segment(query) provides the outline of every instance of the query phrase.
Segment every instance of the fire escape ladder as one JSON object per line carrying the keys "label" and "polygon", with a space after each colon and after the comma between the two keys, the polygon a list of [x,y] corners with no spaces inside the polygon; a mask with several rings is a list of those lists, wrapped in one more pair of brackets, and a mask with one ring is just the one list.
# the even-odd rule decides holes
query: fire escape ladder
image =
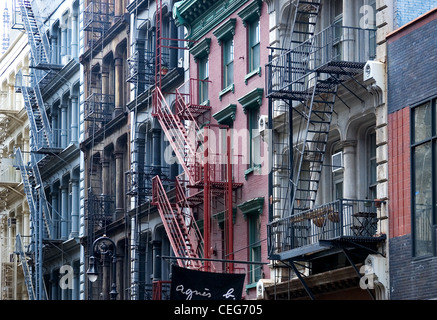
{"label": "fire escape ladder", "polygon": [[[31,217],[36,220],[38,208],[41,207],[43,220],[45,229],[44,239],[52,239],[53,229],[53,224],[50,213],[47,200],[45,197],[42,181],[36,161],[34,153],[31,152],[31,166],[27,167],[24,163],[20,148],[18,148],[15,155],[16,159],[16,165],[20,170],[24,189],[31,213]],[[39,196],[37,196],[33,193],[39,188]],[[33,182],[28,178],[33,177]]]}
{"label": "fire escape ladder", "polygon": [[[43,148],[52,147],[52,129],[46,112],[44,103],[41,92],[40,86],[51,81],[57,74],[52,70],[60,70],[62,66],[51,63],[50,44],[46,33],[42,31],[32,8],[30,0],[19,0],[19,6],[25,28],[28,38],[31,50],[31,63],[32,67],[30,77],[30,85],[26,89],[21,75],[18,85],[23,94],[27,112],[30,118],[35,118],[38,127],[38,131],[33,131],[34,137],[38,137],[39,142]],[[30,115],[31,111],[35,116]],[[45,72],[44,76],[41,72]]]}
{"label": "fire escape ladder", "polygon": [[[159,212],[174,253],[177,257],[194,258],[193,260],[188,259],[186,260],[178,259],[179,266],[184,267],[188,267],[194,269],[201,269],[203,266],[199,259],[198,250],[199,241],[202,244],[201,237],[198,241],[193,241],[193,234],[190,235],[190,230],[195,220],[194,219],[189,208],[183,208],[177,203],[171,203],[168,198],[159,176],[156,176],[152,179],[153,183],[153,195],[152,204],[157,206]],[[179,189],[177,193],[181,193]]]}
{"label": "fire escape ladder", "polygon": [[299,143],[295,146],[293,155],[294,159],[295,169],[294,179],[292,180],[293,192],[292,204],[294,209],[293,214],[299,211],[312,208],[315,202],[322,171],[335,101],[338,85],[335,80],[320,80],[316,73],[312,73],[313,77],[308,81],[315,83],[310,90],[311,93],[308,99],[294,108],[301,115],[301,122],[300,127],[304,128],[302,132],[302,137],[298,137]]}
{"label": "fire escape ladder", "polygon": [[165,98],[159,88],[155,88],[154,99],[155,98],[153,115],[156,116],[160,124],[176,155],[176,156],[187,175],[191,185],[195,184],[196,159],[198,153],[194,144],[196,140],[196,131],[189,127],[187,129],[178,115],[173,113]]}
{"label": "fire escape ladder", "polygon": [[31,271],[27,262],[28,258],[25,253],[23,248],[21,236],[22,235],[18,234],[16,236],[16,250],[17,252],[20,256],[20,261],[22,266],[24,277],[25,284],[27,289],[29,300],[35,300],[36,294],[35,296],[35,291],[32,279],[32,276]]}
{"label": "fire escape ladder", "polygon": [[49,145],[47,136],[44,132],[44,126],[40,111],[38,107],[37,100],[34,89],[31,87],[26,86],[23,82],[23,76],[21,70],[16,74],[16,80],[15,87],[17,92],[21,92],[23,96],[24,104],[29,120],[31,132],[34,140],[33,142],[37,149],[48,147]]}
{"label": "fire escape ladder", "polygon": [[31,1],[27,0],[19,0],[18,2],[24,26],[28,37],[32,55],[35,63],[35,67],[42,67],[50,65],[50,58],[49,51],[50,45],[46,34],[40,31],[35,15],[32,8]]}
{"label": "fire escape ladder", "polygon": [[318,18],[321,1],[322,0],[304,1],[295,0],[293,4],[294,9],[293,18],[292,29],[289,49],[290,49],[306,41],[311,38],[314,34]]}

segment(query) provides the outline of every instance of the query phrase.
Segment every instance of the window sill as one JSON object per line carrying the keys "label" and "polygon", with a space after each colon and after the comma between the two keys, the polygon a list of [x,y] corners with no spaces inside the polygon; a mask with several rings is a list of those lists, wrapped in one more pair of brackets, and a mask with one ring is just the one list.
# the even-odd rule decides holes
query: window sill
{"label": "window sill", "polygon": [[258,74],[258,76],[262,77],[261,76],[261,67],[258,67],[258,68],[252,71],[245,75],[244,79],[246,86],[248,83],[248,79],[249,79],[254,76]]}
{"label": "window sill", "polygon": [[252,167],[251,167],[246,170],[245,170],[244,174],[245,176],[245,180],[247,180],[249,175],[253,173],[254,172],[256,171],[254,170],[259,170],[261,169],[261,165],[256,165]]}
{"label": "window sill", "polygon": [[232,84],[228,86],[222,90],[220,91],[219,96],[220,102],[222,98],[222,96],[231,91],[232,91],[233,94],[234,92],[234,85],[232,82]]}

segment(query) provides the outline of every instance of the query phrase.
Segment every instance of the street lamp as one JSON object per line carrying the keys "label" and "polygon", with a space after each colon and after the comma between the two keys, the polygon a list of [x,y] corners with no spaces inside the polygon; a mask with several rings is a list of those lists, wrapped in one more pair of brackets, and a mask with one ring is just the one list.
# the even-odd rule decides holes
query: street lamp
{"label": "street lamp", "polygon": [[[86,273],[88,277],[90,282],[95,282],[98,277],[98,273],[96,267],[95,255],[98,254],[103,255],[107,255],[111,258],[112,266],[112,279],[111,290],[109,294],[111,300],[115,300],[118,294],[116,290],[116,255],[115,251],[116,247],[114,242],[109,238],[105,235],[98,238],[93,242],[92,249],[92,254],[89,259],[89,268]],[[110,249],[112,245],[112,250]]]}

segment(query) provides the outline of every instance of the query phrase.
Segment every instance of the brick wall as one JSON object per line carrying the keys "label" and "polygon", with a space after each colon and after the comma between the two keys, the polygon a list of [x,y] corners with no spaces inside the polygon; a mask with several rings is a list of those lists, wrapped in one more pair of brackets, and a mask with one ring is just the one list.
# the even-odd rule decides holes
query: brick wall
{"label": "brick wall", "polygon": [[395,3],[394,13],[395,15],[395,27],[400,27],[413,20],[419,16],[423,14],[436,7],[437,7],[437,0],[396,0]]}
{"label": "brick wall", "polygon": [[[437,72],[430,72],[437,69],[437,38],[435,34],[437,30],[437,18],[418,28],[416,26],[412,26],[388,39],[388,112],[391,113],[402,108],[416,104],[425,99],[437,95]],[[437,11],[434,15],[437,16]]]}
{"label": "brick wall", "polygon": [[389,234],[391,238],[411,233],[411,188],[410,177],[411,173],[410,164],[410,108],[405,108],[388,115],[389,154],[389,195],[390,203],[389,210],[390,224]]}
{"label": "brick wall", "polygon": [[390,300],[421,300],[437,298],[437,273],[433,271],[437,270],[437,259],[423,259],[414,261],[412,258],[412,243],[411,234],[406,235],[390,239],[389,245],[390,255]]}
{"label": "brick wall", "polygon": [[[437,40],[435,36],[437,29],[437,10],[436,10],[388,36],[387,47],[388,97],[387,99],[388,111],[389,206],[389,254],[390,276],[390,299],[429,299],[437,297],[437,275],[435,271],[437,267],[437,258],[414,259],[412,251],[411,216],[411,178],[410,107],[418,104],[437,95],[437,65]],[[398,1],[398,4],[410,5],[414,2],[424,1]]]}

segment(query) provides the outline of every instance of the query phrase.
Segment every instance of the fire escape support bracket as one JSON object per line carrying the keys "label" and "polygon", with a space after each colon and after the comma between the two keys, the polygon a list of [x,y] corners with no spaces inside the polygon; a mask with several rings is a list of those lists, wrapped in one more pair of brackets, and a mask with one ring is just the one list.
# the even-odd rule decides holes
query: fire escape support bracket
{"label": "fire escape support bracket", "polygon": [[304,288],[307,293],[311,299],[311,300],[315,300],[315,297],[311,290],[308,286],[301,274],[297,268],[294,262],[295,261],[290,261],[290,265],[293,270],[297,276]]}
{"label": "fire escape support bracket", "polygon": [[[362,275],[359,271],[355,264],[348,253],[348,251],[344,248],[343,247],[343,252],[349,262],[355,271],[359,279],[361,279]],[[366,286],[366,290],[369,294],[371,296],[372,300],[376,300],[374,293],[370,290],[368,286]]]}

